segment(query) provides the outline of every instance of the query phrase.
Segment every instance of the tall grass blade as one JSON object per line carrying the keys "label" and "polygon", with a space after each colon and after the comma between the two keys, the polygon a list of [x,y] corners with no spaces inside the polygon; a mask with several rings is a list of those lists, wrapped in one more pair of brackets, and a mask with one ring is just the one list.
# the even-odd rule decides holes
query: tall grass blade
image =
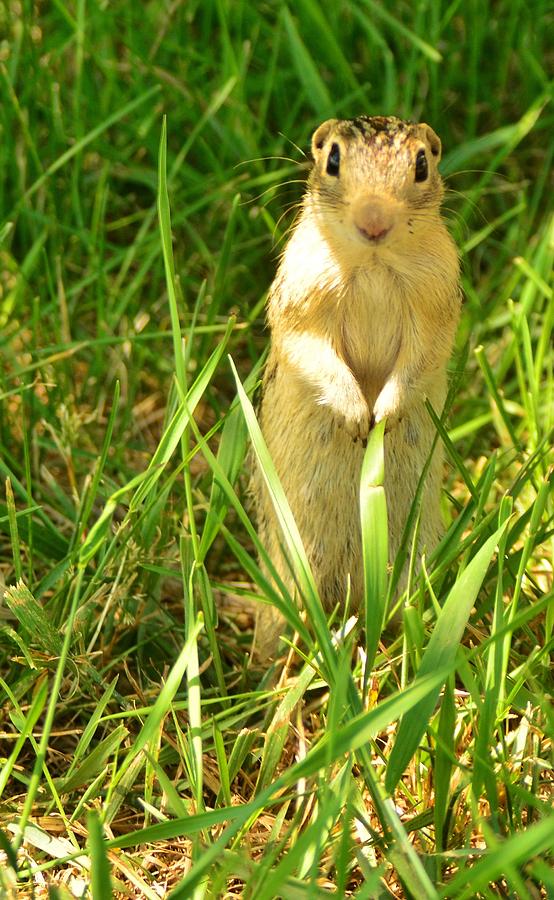
{"label": "tall grass blade", "polygon": [[184,395],[187,387],[180,321],[175,286],[175,268],[173,254],[169,198],[167,184],[166,164],[167,148],[167,117],[164,115],[159,148],[157,204],[162,248],[170,312],[173,347],[177,381]]}
{"label": "tall grass blade", "polygon": [[[506,645],[503,640],[493,641],[488,649],[485,689],[479,722],[479,727],[475,744],[475,758],[472,785],[474,796],[479,799],[483,783],[486,783],[489,803],[494,814],[497,808],[497,794],[496,781],[489,749],[493,746],[493,738],[496,716],[502,690],[502,679],[505,666]],[[499,632],[505,623],[504,600],[504,559],[508,536],[506,529],[499,539],[498,568],[498,575],[495,596],[495,605],[491,639]],[[500,510],[499,523],[508,521],[512,512],[511,498],[504,498]]]}
{"label": "tall grass blade", "polygon": [[360,487],[360,502],[365,605],[366,658],[364,676],[364,695],[366,690],[386,615],[388,549],[388,527],[387,510],[384,486],[384,436],[385,422],[383,421],[371,431],[363,462]]}
{"label": "tall grass blade", "polygon": [[20,581],[22,574],[21,556],[19,534],[14,497],[10,478],[6,478],[5,484],[6,498],[6,505],[8,516],[9,527],[12,549],[12,553],[15,576],[17,581]]}
{"label": "tall grass blade", "polygon": [[252,406],[240,381],[234,365],[231,361],[241,405],[254,451],[268,490],[271,496],[287,548],[306,608],[328,671],[334,681],[336,662],[326,619],[300,535],[273,463],[271,459]]}

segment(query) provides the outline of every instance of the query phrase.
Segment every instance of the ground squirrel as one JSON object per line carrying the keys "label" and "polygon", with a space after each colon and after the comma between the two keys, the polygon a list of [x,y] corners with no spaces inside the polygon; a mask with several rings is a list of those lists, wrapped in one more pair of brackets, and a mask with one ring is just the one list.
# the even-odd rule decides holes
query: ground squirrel
{"label": "ground squirrel", "polygon": [[[459,265],[456,247],[440,215],[443,188],[438,169],[442,143],[431,127],[388,116],[325,121],[312,136],[313,163],[300,214],[282,256],[268,299],[268,321],[271,331],[271,347],[263,378],[260,412],[261,428],[294,515],[325,607],[330,610],[345,600],[349,575],[353,607],[363,598],[359,487],[364,445],[372,425],[386,418],[385,451],[385,485],[389,522],[389,554],[394,559],[419,479],[436,431],[425,405],[426,398],[440,414],[446,393],[446,365],[450,355],[460,310]],[[260,538],[284,581],[293,591],[294,585],[282,552],[282,537],[272,504],[256,468],[252,478]],[[443,460],[438,446],[426,478],[420,525],[420,547],[431,550],[442,533],[439,503]],[[259,611],[255,646],[262,655],[274,649],[283,622],[273,608],[263,604]]]}

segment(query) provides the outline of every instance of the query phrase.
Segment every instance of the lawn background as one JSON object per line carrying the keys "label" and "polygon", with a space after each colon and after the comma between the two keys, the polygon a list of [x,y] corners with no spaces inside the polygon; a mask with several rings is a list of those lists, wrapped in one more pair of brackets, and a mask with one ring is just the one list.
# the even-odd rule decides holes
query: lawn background
{"label": "lawn background", "polygon": [[[553,504],[551,450],[554,421],[552,263],[554,252],[552,189],[552,9],[544,2],[344,2],[332,5],[228,2],[6,2],[0,9],[0,475],[0,575],[7,586],[0,607],[0,891],[7,896],[82,896],[90,881],[92,896],[232,897],[531,897],[554,895],[548,852],[554,844],[550,766]],[[387,590],[386,559],[377,547],[368,567],[368,627],[376,652],[366,665],[360,624],[335,648],[292,534],[290,550],[305,587],[309,629],[286,670],[266,673],[249,663],[253,596],[291,606],[257,569],[256,534],[245,511],[247,426],[280,499],[244,393],[240,402],[229,356],[251,396],[267,340],[262,311],[280,248],[303,187],[310,133],[325,117],[389,113],[429,122],[443,138],[447,216],[461,252],[465,305],[452,367],[449,429],[438,423],[449,461],[444,502],[448,531],[424,578],[414,579],[402,621],[383,638],[371,612]],[[384,522],[380,487],[361,495],[368,544]],[[368,451],[368,472],[379,471],[379,434]]]}

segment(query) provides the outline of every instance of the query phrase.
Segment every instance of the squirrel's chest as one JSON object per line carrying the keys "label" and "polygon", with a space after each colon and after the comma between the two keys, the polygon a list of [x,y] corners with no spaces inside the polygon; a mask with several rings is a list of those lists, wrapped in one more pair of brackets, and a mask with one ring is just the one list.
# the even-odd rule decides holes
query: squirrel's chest
{"label": "squirrel's chest", "polygon": [[354,288],[342,307],[340,325],[342,349],[345,361],[352,370],[363,387],[378,389],[390,374],[404,340],[407,324],[406,319],[408,312],[398,291],[393,290],[391,285],[385,278],[363,281]]}

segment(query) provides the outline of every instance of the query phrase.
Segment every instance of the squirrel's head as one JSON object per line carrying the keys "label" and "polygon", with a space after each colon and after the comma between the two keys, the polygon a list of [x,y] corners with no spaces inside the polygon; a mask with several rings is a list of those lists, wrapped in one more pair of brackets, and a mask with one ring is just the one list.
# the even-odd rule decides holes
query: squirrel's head
{"label": "squirrel's head", "polygon": [[412,123],[393,117],[375,117],[361,116],[350,120],[329,119],[317,128],[312,137],[313,167],[309,177],[306,205],[321,221],[325,228],[336,228],[341,242],[351,240],[363,248],[412,243],[438,215],[444,190],[438,170],[442,142],[429,125]]}

